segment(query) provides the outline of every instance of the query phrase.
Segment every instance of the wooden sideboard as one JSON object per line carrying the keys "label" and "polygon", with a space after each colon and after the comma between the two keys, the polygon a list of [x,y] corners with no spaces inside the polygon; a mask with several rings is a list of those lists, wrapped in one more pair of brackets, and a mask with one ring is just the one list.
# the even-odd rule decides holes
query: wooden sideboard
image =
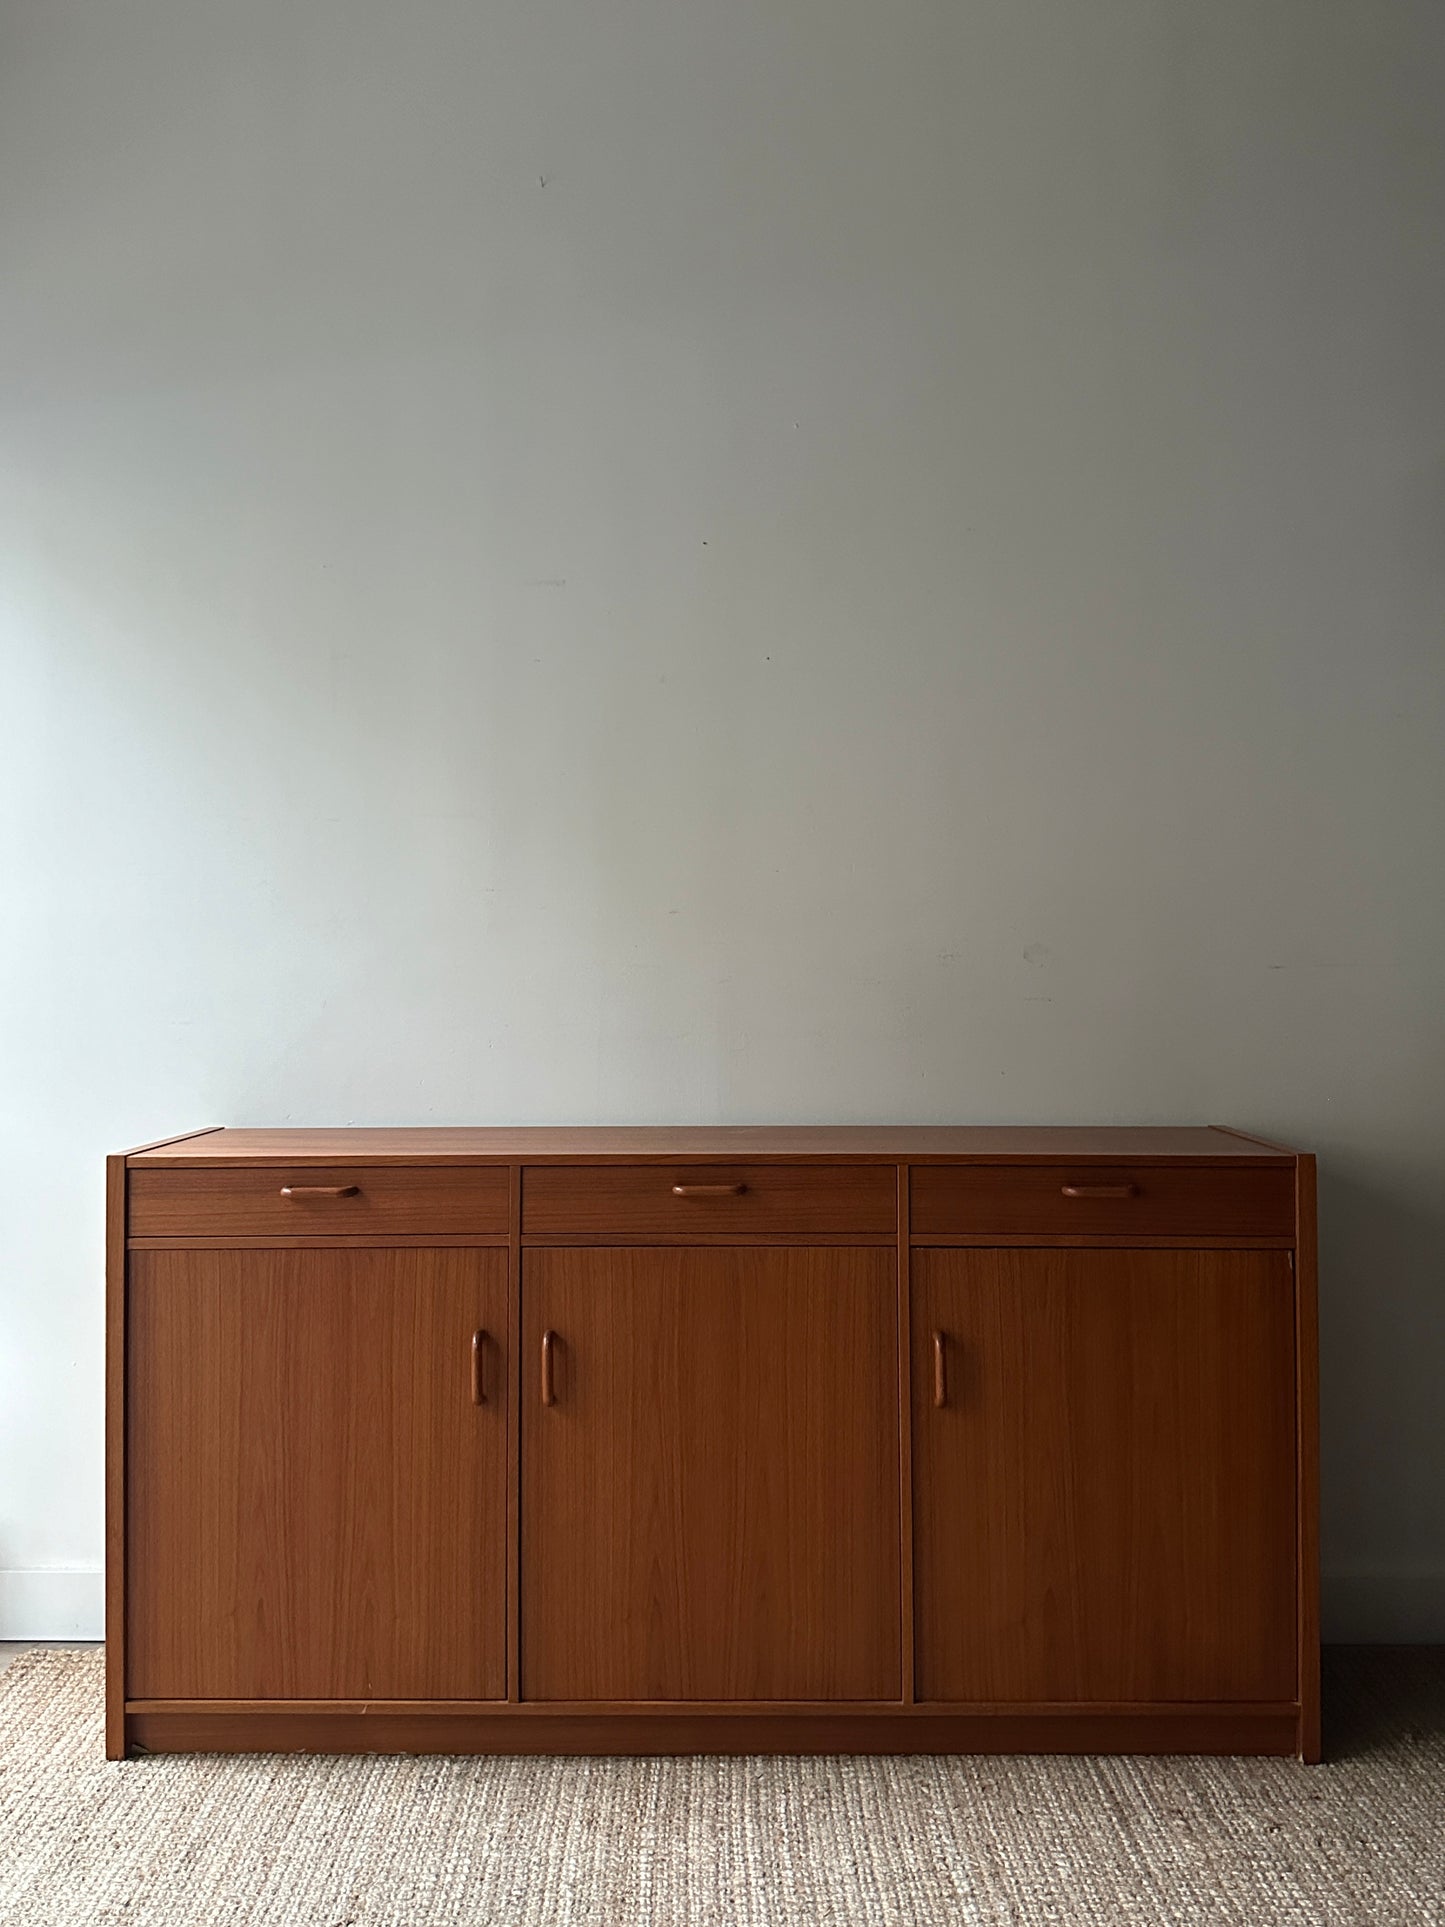
{"label": "wooden sideboard", "polygon": [[1075,1751],[1319,1753],[1314,1159],[1232,1130],[886,1128],[211,1130],[113,1157],[108,1168],[107,1752],[279,1749],[466,1752]]}

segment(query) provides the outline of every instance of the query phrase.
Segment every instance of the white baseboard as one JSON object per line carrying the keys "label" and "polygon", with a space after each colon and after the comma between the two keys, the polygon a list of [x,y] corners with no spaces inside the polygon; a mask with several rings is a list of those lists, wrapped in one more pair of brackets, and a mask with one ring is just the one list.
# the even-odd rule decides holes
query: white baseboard
{"label": "white baseboard", "polygon": [[1445,1642],[1445,1566],[1327,1572],[1322,1578],[1322,1631],[1326,1642],[1378,1644],[1431,1644]]}
{"label": "white baseboard", "polygon": [[0,1570],[0,1641],[45,1640],[100,1640],[104,1634],[104,1579],[100,1568],[61,1569]]}
{"label": "white baseboard", "polygon": [[[1322,1586],[1323,1633],[1326,1641],[1346,1643],[1445,1643],[1445,1566],[1435,1567],[1326,1573]],[[103,1574],[96,1568],[0,1570],[0,1641],[71,1638],[94,1641],[103,1637]]]}

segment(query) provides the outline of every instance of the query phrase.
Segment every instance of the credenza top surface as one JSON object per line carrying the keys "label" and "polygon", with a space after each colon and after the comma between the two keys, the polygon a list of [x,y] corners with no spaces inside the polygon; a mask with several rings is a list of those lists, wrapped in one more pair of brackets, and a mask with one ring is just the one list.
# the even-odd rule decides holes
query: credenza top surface
{"label": "credenza top surface", "polygon": [[991,1126],[849,1126],[754,1126],[214,1128],[127,1153],[130,1166],[194,1168],[226,1163],[237,1165],[366,1163],[400,1165],[553,1162],[851,1159],[860,1161],[1014,1163],[1148,1162],[1291,1163],[1294,1150],[1218,1126],[1157,1127]]}

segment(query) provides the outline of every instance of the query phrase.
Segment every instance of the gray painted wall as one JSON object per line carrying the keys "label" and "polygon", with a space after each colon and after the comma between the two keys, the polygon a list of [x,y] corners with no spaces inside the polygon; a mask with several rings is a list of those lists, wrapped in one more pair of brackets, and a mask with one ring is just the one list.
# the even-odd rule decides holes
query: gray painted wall
{"label": "gray painted wall", "polygon": [[1323,1171],[1326,1556],[1336,1632],[1445,1636],[1445,1487],[1440,1468],[1445,1146],[1442,417],[1445,11],[1400,0],[889,0],[257,0],[0,0],[0,917],[0,1340],[0,1634],[94,1631],[101,1541],[101,1152],[200,1122],[583,1120],[1228,1120],[1318,1148]]}

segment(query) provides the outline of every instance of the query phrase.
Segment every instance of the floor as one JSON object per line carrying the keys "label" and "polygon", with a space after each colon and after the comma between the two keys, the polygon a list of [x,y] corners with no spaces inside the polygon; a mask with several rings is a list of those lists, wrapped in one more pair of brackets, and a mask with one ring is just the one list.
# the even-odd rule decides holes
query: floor
{"label": "floor", "polygon": [[1306,1768],[1291,1760],[1145,1758],[505,1759],[168,1756],[107,1763],[101,1749],[102,1661],[97,1651],[25,1651],[0,1678],[0,1917],[5,1927],[87,1927],[130,1920],[180,1927],[466,1927],[866,1927],[1405,1927],[1445,1922],[1445,1649],[1333,1649],[1326,1654],[1326,1765]]}
{"label": "floor", "polygon": [[25,1652],[47,1650],[99,1650],[101,1642],[70,1641],[50,1641],[0,1642],[0,1674],[18,1657]]}

